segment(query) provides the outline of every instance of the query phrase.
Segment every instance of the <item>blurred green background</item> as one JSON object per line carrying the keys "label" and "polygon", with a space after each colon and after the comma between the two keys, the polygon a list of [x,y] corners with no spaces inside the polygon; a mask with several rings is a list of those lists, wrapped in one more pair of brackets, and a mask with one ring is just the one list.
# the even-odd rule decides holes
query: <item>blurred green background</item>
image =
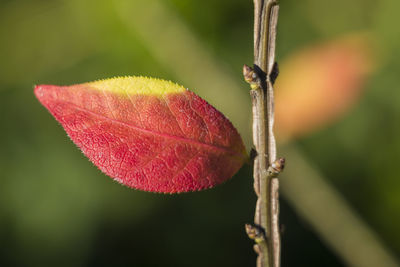
{"label": "blurred green background", "polygon": [[[179,0],[1,0],[0,6],[0,266],[255,266],[255,254],[252,249],[253,242],[244,233],[244,224],[253,221],[255,201],[250,166],[245,166],[233,179],[221,186],[203,192],[175,195],[164,195],[140,192],[123,187],[104,175],[90,163],[68,138],[62,129],[33,95],[33,85],[42,83],[66,85],[121,75],[144,75],[173,80],[190,88],[229,116],[249,146],[251,123],[248,87],[242,80],[241,68],[244,63],[251,64],[253,43],[253,5],[251,0],[205,0],[201,1]],[[392,257],[400,255],[400,149],[400,91],[398,87],[400,66],[400,32],[398,14],[400,2],[396,0],[356,0],[352,1],[308,0],[304,1],[282,0],[278,29],[277,50],[278,61],[306,45],[352,32],[367,31],[374,37],[380,64],[369,78],[361,98],[341,120],[284,147],[279,154],[287,157],[288,171],[299,183],[310,175],[301,166],[305,164],[318,172],[319,177],[330,184],[330,188],[358,214],[360,220],[377,238],[373,242]],[[311,193],[299,187],[297,191],[281,198],[281,222],[283,226],[282,266],[355,266],[349,258],[366,257],[354,247],[347,257],[340,253],[318,227],[327,224],[322,220],[312,223],[309,215],[295,206],[296,198]],[[397,266],[382,262],[380,266]],[[352,222],[341,221],[344,227]]]}

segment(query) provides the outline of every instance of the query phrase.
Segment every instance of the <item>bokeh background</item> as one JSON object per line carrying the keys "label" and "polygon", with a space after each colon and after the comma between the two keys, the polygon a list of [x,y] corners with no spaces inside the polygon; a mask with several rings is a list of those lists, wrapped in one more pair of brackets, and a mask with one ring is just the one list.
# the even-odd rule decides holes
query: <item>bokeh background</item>
{"label": "bokeh background", "polygon": [[[225,113],[237,127],[250,150],[251,144],[251,108],[247,85],[242,80],[241,68],[244,63],[251,64],[253,44],[253,6],[251,0],[96,0],[1,0],[0,6],[0,266],[255,266],[255,254],[244,230],[244,224],[253,221],[255,198],[252,186],[251,166],[245,166],[228,182],[214,189],[190,194],[166,195],[147,193],[125,188],[108,178],[89,162],[68,138],[62,129],[33,95],[33,85],[46,83],[65,85],[122,75],[144,75],[173,80],[190,88]],[[282,0],[277,39],[277,58],[281,65],[281,74],[277,82],[277,128],[280,122],[289,122],[277,129],[279,142],[278,154],[287,158],[287,168],[282,176],[281,218],[282,228],[282,266],[399,266],[400,246],[400,92],[399,87],[400,55],[399,0],[336,0]]]}

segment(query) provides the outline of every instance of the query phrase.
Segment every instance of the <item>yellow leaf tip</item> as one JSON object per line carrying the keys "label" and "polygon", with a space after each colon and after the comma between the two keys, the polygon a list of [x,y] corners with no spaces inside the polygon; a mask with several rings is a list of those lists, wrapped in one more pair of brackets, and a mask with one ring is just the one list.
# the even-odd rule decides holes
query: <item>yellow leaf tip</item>
{"label": "yellow leaf tip", "polygon": [[144,76],[121,76],[117,77],[98,80],[93,82],[85,83],[89,86],[99,90],[125,94],[132,94],[155,95],[161,95],[173,93],[181,93],[187,90],[187,89],[180,85],[168,80],[166,80]]}

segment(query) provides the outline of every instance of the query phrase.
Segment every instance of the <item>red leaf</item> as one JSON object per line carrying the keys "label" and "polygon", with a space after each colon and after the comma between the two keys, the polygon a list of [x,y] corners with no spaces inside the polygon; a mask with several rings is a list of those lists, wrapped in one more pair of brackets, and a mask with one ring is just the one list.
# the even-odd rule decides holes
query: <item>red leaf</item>
{"label": "red leaf", "polygon": [[193,191],[209,188],[226,181],[237,172],[247,157],[241,137],[227,118],[201,98],[181,86],[166,81],[140,77],[124,77],[70,86],[38,85],[35,89],[35,94],[39,100],[61,124],[73,141],[93,163],[105,173],[124,185],[146,191],[170,193]]}
{"label": "red leaf", "polygon": [[296,137],[300,137],[323,127],[343,116],[359,99],[364,88],[363,86],[374,64],[371,41],[366,35],[354,34],[324,43],[310,46],[296,53],[281,63],[280,68],[281,72],[286,74],[278,78],[275,86],[276,128],[280,141],[286,141]]}

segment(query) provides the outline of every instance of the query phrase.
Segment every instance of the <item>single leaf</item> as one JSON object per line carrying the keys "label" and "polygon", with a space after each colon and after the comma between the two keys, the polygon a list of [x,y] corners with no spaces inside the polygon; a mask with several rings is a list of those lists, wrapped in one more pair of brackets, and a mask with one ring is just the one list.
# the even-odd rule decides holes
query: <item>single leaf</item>
{"label": "single leaf", "polygon": [[285,74],[278,78],[275,86],[276,128],[278,137],[281,142],[304,135],[321,128],[338,119],[350,109],[360,98],[367,77],[375,65],[371,41],[367,35],[357,34],[352,34],[320,44],[315,44],[295,53],[280,64],[280,71]]}
{"label": "single leaf", "polygon": [[146,191],[170,193],[193,191],[210,188],[227,180],[237,172],[247,158],[244,145],[238,132],[226,117],[197,95],[181,86],[168,81],[142,77],[116,78],[69,86],[39,85],[35,87],[35,94],[39,100],[61,124],[72,140],[97,167],[115,180],[129,187]]}

